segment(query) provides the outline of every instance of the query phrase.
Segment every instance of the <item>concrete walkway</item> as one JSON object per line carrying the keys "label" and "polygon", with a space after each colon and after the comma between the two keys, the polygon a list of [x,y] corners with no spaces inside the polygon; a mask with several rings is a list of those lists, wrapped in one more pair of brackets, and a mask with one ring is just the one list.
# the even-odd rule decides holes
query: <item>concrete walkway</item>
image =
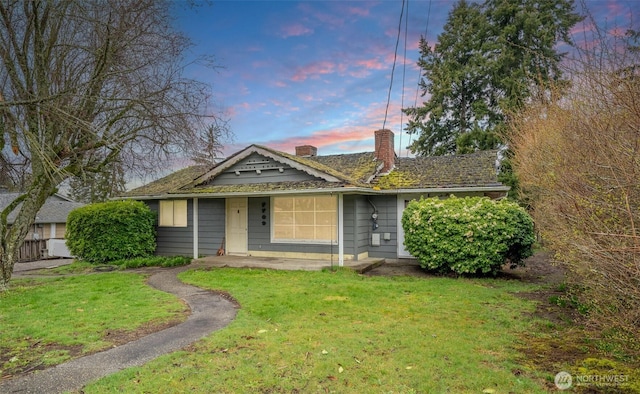
{"label": "concrete walkway", "polygon": [[[191,309],[191,314],[185,322],[120,346],[98,353],[76,359],[42,371],[36,371],[20,377],[0,382],[0,393],[59,393],[78,390],[90,382],[129,367],[139,366],[163,354],[178,350],[229,324],[235,317],[237,311],[233,303],[212,292],[180,282],[177,278],[177,274],[190,269],[212,267],[225,267],[290,270],[318,270],[337,268],[337,261],[231,256],[206,257],[194,260],[191,265],[169,269],[162,269],[149,277],[148,284],[158,289],[175,295],[185,301]],[[58,259],[15,264],[14,272],[16,277],[29,275],[28,271],[55,267],[71,263],[73,259]],[[384,259],[365,259],[360,261],[345,261],[345,266],[358,272],[363,273],[382,264]]]}
{"label": "concrete walkway", "polygon": [[[207,256],[194,260],[193,264],[209,267],[222,267],[245,268],[288,270],[319,271],[326,269],[338,268],[337,255],[335,260],[300,259],[272,257],[239,256],[227,255],[222,256]],[[381,258],[368,258],[355,261],[353,260],[345,260],[343,267],[351,269],[359,273],[364,273],[383,264],[385,260]]]}
{"label": "concrete walkway", "polygon": [[138,340],[95,354],[73,360],[49,369],[34,372],[18,378],[0,382],[0,393],[61,393],[67,391],[80,390],[85,384],[128,367],[139,366],[163,354],[178,350],[229,324],[235,318],[236,309],[232,303],[216,294],[181,282],[175,277],[178,273],[193,268],[193,266],[185,266],[161,271],[151,276],[148,281],[151,286],[184,299],[191,309],[191,314],[186,321],[180,324],[144,337]]}
{"label": "concrete walkway", "polygon": [[27,271],[42,269],[47,269],[56,268],[60,266],[71,264],[75,260],[71,258],[61,258],[59,259],[53,259],[41,260],[26,262],[19,262],[14,265],[14,274]]}

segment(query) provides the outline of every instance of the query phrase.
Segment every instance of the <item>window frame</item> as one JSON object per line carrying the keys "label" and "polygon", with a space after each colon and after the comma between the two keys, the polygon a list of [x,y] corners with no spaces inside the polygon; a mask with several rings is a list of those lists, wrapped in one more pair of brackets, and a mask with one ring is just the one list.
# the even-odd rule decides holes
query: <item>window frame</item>
{"label": "window frame", "polygon": [[[165,227],[184,228],[188,227],[188,200],[184,199],[176,199],[174,200],[160,200],[158,208],[158,227]],[[170,220],[168,223],[169,216],[171,216]],[[165,211],[170,210],[170,213]]]}
{"label": "window frame", "polygon": [[[292,244],[307,244],[330,245],[337,244],[338,232],[338,199],[337,195],[321,194],[313,194],[309,195],[292,195],[272,196],[270,207],[270,237],[271,243]],[[332,232],[332,239],[321,239],[299,238],[285,238],[276,238],[276,199],[293,199],[293,208],[290,212],[293,219],[291,226],[295,232],[296,226],[295,216],[296,199],[313,199],[313,211],[297,211],[301,213],[313,212],[314,224],[307,227],[313,227],[315,237],[317,234],[317,226],[329,227],[329,231]],[[329,197],[333,199],[333,210],[317,210],[317,200],[318,196],[324,198]],[[330,225],[317,224],[318,216],[324,213],[330,213],[333,215]]]}

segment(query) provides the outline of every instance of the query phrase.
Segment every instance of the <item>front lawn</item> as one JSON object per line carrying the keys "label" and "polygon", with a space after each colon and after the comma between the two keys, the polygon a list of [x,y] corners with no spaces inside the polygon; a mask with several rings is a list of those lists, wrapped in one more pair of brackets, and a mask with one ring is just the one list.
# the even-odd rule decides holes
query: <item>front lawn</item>
{"label": "front lawn", "polygon": [[446,392],[526,393],[546,392],[545,379],[523,366],[520,335],[534,326],[532,314],[537,304],[517,297],[512,293],[533,291],[536,286],[512,280],[393,277],[366,277],[349,271],[327,272],[295,272],[241,269],[211,269],[185,272],[179,276],[184,282],[231,294],[241,305],[237,318],[229,327],[216,332],[185,350],[161,357],[139,368],[132,368],[100,380],[84,389],[84,393],[123,392],[189,392],[212,393],[269,392],[407,393]]}
{"label": "front lawn", "polygon": [[0,293],[0,378],[6,378],[19,373],[55,365],[76,357],[101,350],[127,342],[185,319],[189,308],[174,296],[147,286],[143,275],[126,273],[103,273],[54,278],[15,279],[10,290]]}

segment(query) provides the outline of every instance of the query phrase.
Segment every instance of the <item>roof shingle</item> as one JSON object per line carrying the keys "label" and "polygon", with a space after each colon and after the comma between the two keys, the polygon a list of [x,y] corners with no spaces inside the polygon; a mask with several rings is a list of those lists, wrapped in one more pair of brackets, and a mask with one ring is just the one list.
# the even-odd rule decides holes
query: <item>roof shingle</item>
{"label": "roof shingle", "polygon": [[[193,166],[180,170],[160,179],[126,193],[125,197],[158,196],[169,194],[226,194],[230,193],[257,194],[278,191],[302,191],[312,189],[322,189],[348,187],[358,187],[379,190],[478,187],[505,187],[497,179],[496,167],[497,159],[497,151],[482,151],[465,155],[429,157],[401,158],[397,159],[393,170],[386,174],[379,174],[381,163],[372,152],[306,157],[300,157],[261,146],[253,145],[237,153],[215,167]],[[326,174],[332,176],[321,179],[291,182],[278,182],[232,185],[211,185],[208,181],[218,173],[220,169],[232,166],[241,153],[249,150],[260,151],[264,154],[297,163],[301,168],[307,168],[309,173]]]}

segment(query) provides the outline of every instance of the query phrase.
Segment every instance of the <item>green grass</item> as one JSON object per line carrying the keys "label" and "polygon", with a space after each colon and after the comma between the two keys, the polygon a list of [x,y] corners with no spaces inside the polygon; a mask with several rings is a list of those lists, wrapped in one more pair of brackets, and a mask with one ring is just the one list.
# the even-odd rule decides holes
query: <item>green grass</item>
{"label": "green grass", "polygon": [[10,290],[0,293],[0,376],[6,376],[35,367],[59,364],[73,356],[104,349],[113,345],[112,338],[117,339],[120,334],[135,330],[144,325],[162,324],[171,321],[183,320],[187,307],[172,295],[153,289],[145,284],[145,275],[121,273],[106,273],[97,275],[83,275],[59,278],[15,279]]}
{"label": "green grass", "polygon": [[117,266],[121,269],[128,269],[154,266],[161,267],[173,267],[186,265],[190,264],[193,259],[192,257],[180,256],[150,256],[148,257],[141,257],[114,261],[109,263]]}
{"label": "green grass", "polygon": [[42,269],[37,271],[38,275],[57,275],[78,274],[95,272],[96,268],[105,267],[109,267],[115,270],[120,270],[133,269],[145,267],[173,267],[186,265],[190,264],[193,258],[184,256],[148,256],[129,259],[112,261],[106,264],[95,264],[83,261],[75,261],[71,264],[61,266],[49,269]]}
{"label": "green grass", "polygon": [[348,271],[328,272],[294,272],[240,269],[213,269],[186,272],[180,275],[182,280],[206,288],[225,291],[237,299],[242,306],[235,321],[185,350],[161,357],[139,368],[128,369],[85,387],[84,393],[123,392],[159,392],[238,393],[251,392],[424,393],[507,392],[528,393],[545,392],[544,383],[533,372],[517,363],[521,356],[516,349],[519,334],[532,327],[533,322],[526,314],[535,310],[535,303],[515,297],[512,292],[534,290],[532,286],[511,280],[391,277],[364,277]]}

